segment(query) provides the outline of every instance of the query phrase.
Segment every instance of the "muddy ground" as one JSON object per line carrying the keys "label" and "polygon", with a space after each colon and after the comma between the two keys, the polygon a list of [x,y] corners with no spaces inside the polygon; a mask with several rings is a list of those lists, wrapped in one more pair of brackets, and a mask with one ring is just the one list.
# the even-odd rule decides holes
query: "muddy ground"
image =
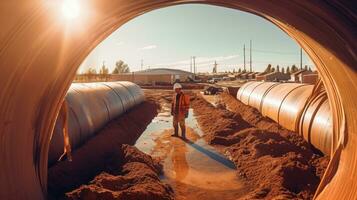
{"label": "muddy ground", "polygon": [[[313,195],[327,165],[330,159],[317,151],[296,134],[281,127],[271,120],[260,115],[259,111],[243,104],[228,94],[223,94],[214,97],[214,106],[199,95],[199,91],[190,92],[193,111],[203,133],[203,137],[220,152],[235,163],[238,178],[244,181],[244,195],[231,199],[312,199]],[[143,153],[132,146],[158,112],[159,106],[170,103],[173,92],[168,90],[145,90],[147,101],[110,123],[92,139],[73,153],[73,162],[63,161],[49,169],[48,184],[49,198],[87,199],[171,199],[183,197],[188,188],[174,191],[172,187],[159,178],[162,173],[162,166],[157,159]],[[166,140],[172,140],[180,146],[185,144],[175,139],[170,139],[168,132]],[[193,195],[185,199],[197,199]],[[188,138],[192,139],[192,134],[188,134]]]}
{"label": "muddy ground", "polygon": [[[250,185],[249,190],[245,196],[238,199],[312,199],[316,189],[321,179],[329,161],[329,157],[324,155],[309,144],[300,136],[291,131],[287,130],[268,118],[264,117],[255,109],[245,105],[235,98],[226,93],[215,96],[210,96],[210,103],[197,91],[195,92],[188,92],[191,96],[191,105],[201,128],[204,134],[205,139],[234,162],[237,169],[237,174],[240,178],[244,179],[247,185]],[[146,92],[148,96],[153,96],[157,101],[166,103],[171,99],[172,92],[168,91],[155,91],[151,90]]]}

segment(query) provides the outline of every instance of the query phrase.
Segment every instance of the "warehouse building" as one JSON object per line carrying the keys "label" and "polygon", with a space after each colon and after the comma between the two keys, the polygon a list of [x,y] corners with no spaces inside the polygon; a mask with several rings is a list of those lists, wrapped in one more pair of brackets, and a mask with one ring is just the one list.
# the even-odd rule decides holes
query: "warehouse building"
{"label": "warehouse building", "polygon": [[260,74],[256,75],[256,80],[259,81],[274,81],[278,82],[282,81],[286,81],[290,79],[290,76],[287,74],[281,72],[275,71],[277,72],[273,72],[265,74]]}
{"label": "warehouse building", "polygon": [[194,75],[193,73],[182,70],[175,69],[161,68],[157,68],[153,69],[149,69],[130,73],[120,74],[111,75],[111,81],[128,81],[133,82],[140,85],[165,85],[172,84],[175,82],[188,82],[192,80],[194,80]]}

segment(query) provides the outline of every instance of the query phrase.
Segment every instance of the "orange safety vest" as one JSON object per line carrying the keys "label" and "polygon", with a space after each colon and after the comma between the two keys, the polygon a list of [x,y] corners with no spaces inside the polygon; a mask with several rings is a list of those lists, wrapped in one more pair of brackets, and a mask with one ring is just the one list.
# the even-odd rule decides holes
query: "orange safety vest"
{"label": "orange safety vest", "polygon": [[[179,101],[179,109],[178,107],[179,113],[176,113],[174,114],[180,118],[185,118],[185,114],[188,113],[190,105],[190,99],[189,95],[187,95],[183,93],[181,93]],[[173,96],[172,100],[172,104],[171,108],[172,114],[175,110],[176,106],[176,97],[177,93],[176,92]]]}

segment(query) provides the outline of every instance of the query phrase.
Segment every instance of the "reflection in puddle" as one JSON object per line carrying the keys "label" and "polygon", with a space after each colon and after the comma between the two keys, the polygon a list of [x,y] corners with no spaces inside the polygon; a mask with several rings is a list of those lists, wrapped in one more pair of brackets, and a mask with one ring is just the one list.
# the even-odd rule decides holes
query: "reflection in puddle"
{"label": "reflection in puddle", "polygon": [[164,174],[162,179],[173,187],[179,199],[235,199],[241,194],[244,189],[244,185],[237,177],[235,167],[233,163],[221,155],[202,138],[202,133],[193,114],[191,109],[189,116],[186,120],[187,132],[187,142],[177,137],[170,137],[173,133],[172,124],[172,118],[169,112],[162,112],[155,118],[138,140],[135,146],[144,152],[154,157],[161,159],[164,166]]}

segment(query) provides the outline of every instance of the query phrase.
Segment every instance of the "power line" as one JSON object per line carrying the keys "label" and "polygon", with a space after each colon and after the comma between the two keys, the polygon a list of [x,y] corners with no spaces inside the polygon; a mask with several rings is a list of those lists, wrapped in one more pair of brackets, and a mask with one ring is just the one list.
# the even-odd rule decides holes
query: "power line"
{"label": "power line", "polygon": [[298,55],[301,53],[286,52],[278,51],[268,50],[254,49],[250,49],[253,51],[259,53],[275,54],[279,54],[290,55]]}

